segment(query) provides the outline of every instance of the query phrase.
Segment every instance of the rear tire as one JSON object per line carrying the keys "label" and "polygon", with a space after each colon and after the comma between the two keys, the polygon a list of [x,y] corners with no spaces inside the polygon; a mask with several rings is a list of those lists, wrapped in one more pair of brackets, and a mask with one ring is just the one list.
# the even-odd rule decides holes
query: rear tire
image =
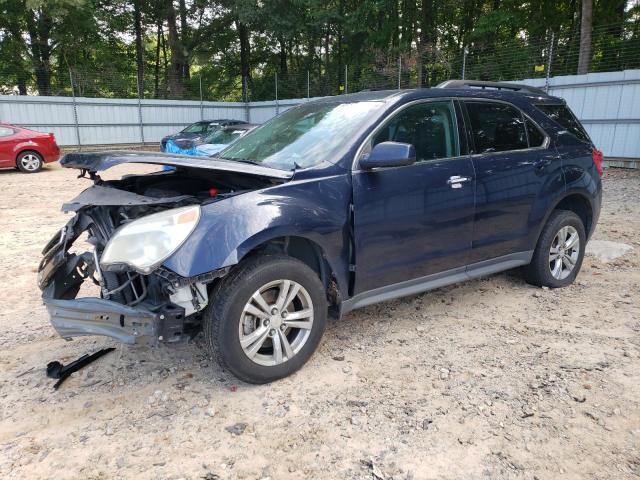
{"label": "rear tire", "polygon": [[262,255],[248,259],[217,284],[211,295],[212,300],[204,312],[203,329],[207,348],[215,359],[238,378],[249,383],[264,384],[290,375],[306,363],[318,347],[326,325],[327,303],[325,290],[317,274],[303,262],[284,255]]}
{"label": "rear tire", "polygon": [[545,286],[551,288],[560,288],[570,285],[575,279],[580,270],[582,263],[587,240],[584,226],[581,220],[574,212],[566,210],[555,210],[550,216],[541,233],[530,264],[525,269],[525,278],[528,283],[538,286]]}
{"label": "rear tire", "polygon": [[24,151],[19,154],[16,159],[16,165],[19,170],[24,173],[34,173],[38,172],[42,169],[44,162],[42,156],[38,153],[34,151]]}

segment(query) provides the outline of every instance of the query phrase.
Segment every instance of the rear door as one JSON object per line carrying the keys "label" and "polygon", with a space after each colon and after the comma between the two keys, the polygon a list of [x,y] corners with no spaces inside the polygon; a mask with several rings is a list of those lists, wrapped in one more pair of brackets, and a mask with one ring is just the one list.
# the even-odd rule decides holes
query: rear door
{"label": "rear door", "polygon": [[356,168],[353,173],[353,181],[356,273],[354,294],[444,271],[465,266],[471,246],[474,205],[474,175],[472,162],[466,151],[463,132],[458,125],[455,103],[451,100],[419,101],[403,107],[383,123],[364,147],[362,154],[366,154],[376,144],[386,141],[393,141],[414,144],[418,160],[414,165],[365,171]]}
{"label": "rear door", "polygon": [[473,153],[472,157],[476,175],[476,205],[474,221],[473,246],[469,263],[474,263],[531,250],[531,233],[537,225],[536,219],[531,216],[537,198],[547,189],[562,188],[562,185],[546,185],[550,179],[561,178],[561,175],[554,175],[554,171],[559,171],[561,166],[557,152],[549,147],[549,138],[533,121],[514,106],[504,102],[481,100],[465,100],[465,117],[470,133]]}

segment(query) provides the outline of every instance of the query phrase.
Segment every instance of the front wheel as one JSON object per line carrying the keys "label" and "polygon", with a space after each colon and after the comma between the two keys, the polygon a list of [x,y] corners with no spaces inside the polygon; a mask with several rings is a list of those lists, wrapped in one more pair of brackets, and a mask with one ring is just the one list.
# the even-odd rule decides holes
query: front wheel
{"label": "front wheel", "polygon": [[305,264],[295,259],[282,255],[266,255],[252,258],[242,264],[219,283],[212,294],[212,300],[204,313],[204,331],[207,347],[220,364],[242,380],[250,383],[263,384],[285,377],[299,369],[312,355],[318,346],[326,326],[327,304],[325,290],[316,273]]}
{"label": "front wheel", "polygon": [[586,243],[586,237],[585,228],[580,218],[573,212],[565,210],[557,210],[552,213],[541,233],[531,263],[526,267],[525,274],[526,280],[533,285],[555,288],[561,288],[573,283],[582,265]]}

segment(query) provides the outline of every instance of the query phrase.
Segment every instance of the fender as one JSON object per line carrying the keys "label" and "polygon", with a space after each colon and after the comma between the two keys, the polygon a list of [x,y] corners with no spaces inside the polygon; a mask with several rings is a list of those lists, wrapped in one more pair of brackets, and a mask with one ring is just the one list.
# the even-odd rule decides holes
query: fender
{"label": "fender", "polygon": [[164,262],[164,266],[184,277],[191,277],[239,263],[245,255],[258,246],[275,238],[286,236],[304,237],[318,245],[337,279],[342,294],[346,295],[348,282],[348,211],[351,194],[350,176],[345,173],[289,182],[284,184],[242,194],[203,206],[200,221],[193,233],[177,251]]}
{"label": "fender", "polygon": [[[595,229],[599,216],[601,203],[602,193],[601,181],[594,180],[593,176],[584,172],[585,176],[581,176],[580,185],[573,182],[570,187],[566,186],[562,191],[550,198],[547,204],[544,215],[534,232],[532,239],[532,248],[534,248],[543,228],[552,212],[567,198],[577,195],[589,205],[592,217],[589,231],[586,232],[588,239]],[[566,181],[566,167],[563,167],[563,175]]]}
{"label": "fender", "polygon": [[[533,250],[537,242],[540,233],[544,225],[549,214],[565,194],[566,186],[563,170],[561,165],[557,165],[550,175],[546,170],[538,174],[546,176],[545,181],[537,193],[530,210],[528,221],[528,234],[524,240],[523,250]],[[560,163],[560,158],[553,161]]]}
{"label": "fender", "polygon": [[11,152],[12,159],[15,163],[17,157],[21,153],[25,151],[34,151],[38,152],[39,143],[30,139],[25,140],[20,142],[14,145]]}

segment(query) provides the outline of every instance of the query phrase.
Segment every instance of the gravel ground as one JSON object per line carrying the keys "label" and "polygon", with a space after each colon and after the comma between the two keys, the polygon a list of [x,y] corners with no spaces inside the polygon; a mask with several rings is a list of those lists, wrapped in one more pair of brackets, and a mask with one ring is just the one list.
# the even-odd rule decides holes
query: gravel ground
{"label": "gravel ground", "polygon": [[[253,386],[240,383],[208,358],[200,337],[190,344],[152,348],[119,346],[104,338],[84,338],[65,343],[50,326],[35,282],[41,247],[65,221],[59,205],[89,184],[55,164],[35,175],[0,171],[4,200],[0,208],[0,321],[3,327],[0,338],[0,478],[104,479],[109,478],[262,479],[310,478],[319,479],[637,479],[640,475],[640,315],[638,294],[640,282],[640,173],[611,169],[606,174],[603,212],[594,238],[632,245],[633,251],[606,263],[588,256],[575,285],[561,290],[538,289],[525,284],[517,272],[509,272],[362,309],[329,326],[320,349],[296,375],[271,385]],[[112,344],[118,349],[70,378],[56,393],[43,367],[52,360],[68,361]]]}

